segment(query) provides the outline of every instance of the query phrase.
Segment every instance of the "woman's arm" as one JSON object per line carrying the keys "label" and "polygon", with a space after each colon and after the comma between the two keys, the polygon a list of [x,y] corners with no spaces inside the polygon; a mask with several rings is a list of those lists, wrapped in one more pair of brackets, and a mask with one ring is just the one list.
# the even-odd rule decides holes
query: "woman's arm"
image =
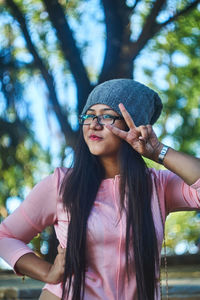
{"label": "woman's arm", "polygon": [[33,252],[26,244],[30,242],[32,238],[40,232],[44,230],[44,228],[55,223],[57,219],[57,200],[59,195],[58,191],[60,174],[59,173],[59,169],[56,169],[54,173],[46,178],[36,185],[19,207],[9,216],[4,220],[0,226],[0,256],[8,262],[15,270],[18,274],[27,275],[36,279],[51,283],[55,278],[52,279],[52,274],[54,274],[56,269],[56,274],[59,274],[60,270],[57,266],[60,266],[60,253],[52,266],[36,256]]}
{"label": "woman's arm", "polygon": [[[133,148],[135,150],[143,156],[155,161],[158,162],[159,153],[163,147],[163,144],[159,142],[157,137],[151,125],[144,125],[137,127],[128,112],[122,104],[120,104],[119,107],[126,123],[129,128],[128,131],[121,130],[113,125],[106,125],[106,128],[110,130],[114,134],[118,136],[123,139],[130,144]],[[196,182],[200,177],[200,159],[182,153],[169,148],[164,158],[164,166],[173,172],[183,179],[186,183],[190,185]]]}
{"label": "woman's arm", "polygon": [[[176,174],[183,179],[186,184],[191,185],[197,181],[200,177],[200,159],[197,158],[184,153],[179,152],[171,148],[169,148],[164,158],[163,163],[164,166],[171,171]],[[154,156],[153,154],[152,159],[157,162],[158,162],[158,157],[164,145],[160,142],[159,145],[156,150]]]}
{"label": "woman's arm", "polygon": [[56,284],[62,281],[63,273],[64,275],[65,255],[65,250],[61,248],[60,244],[57,249],[58,249],[58,253],[53,264],[50,263],[45,261],[37,256],[33,253],[28,253],[19,258],[15,265],[15,269],[18,273],[29,276],[30,277],[37,280],[42,281],[46,283],[52,284]]}

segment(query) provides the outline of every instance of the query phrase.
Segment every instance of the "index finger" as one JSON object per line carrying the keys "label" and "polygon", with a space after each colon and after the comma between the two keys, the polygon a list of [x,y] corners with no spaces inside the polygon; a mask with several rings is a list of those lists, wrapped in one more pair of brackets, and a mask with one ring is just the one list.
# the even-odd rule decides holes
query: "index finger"
{"label": "index finger", "polygon": [[122,103],[120,103],[119,106],[119,108],[125,121],[127,125],[130,129],[132,128],[136,128],[136,126],[132,118]]}

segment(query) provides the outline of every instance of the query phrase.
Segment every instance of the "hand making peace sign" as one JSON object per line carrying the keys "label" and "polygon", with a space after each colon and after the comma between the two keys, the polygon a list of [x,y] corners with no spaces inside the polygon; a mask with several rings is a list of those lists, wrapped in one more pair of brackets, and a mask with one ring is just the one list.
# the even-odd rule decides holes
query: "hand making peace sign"
{"label": "hand making peace sign", "polygon": [[125,131],[118,128],[112,125],[106,125],[106,129],[107,128],[114,134],[123,139],[131,145],[137,152],[146,157],[153,160],[157,160],[157,155],[155,154],[159,153],[160,149],[162,145],[159,141],[151,125],[142,125],[138,127],[135,124],[133,120],[128,112],[122,103],[120,103],[119,106],[121,112],[124,119],[126,123],[129,128],[129,131]]}

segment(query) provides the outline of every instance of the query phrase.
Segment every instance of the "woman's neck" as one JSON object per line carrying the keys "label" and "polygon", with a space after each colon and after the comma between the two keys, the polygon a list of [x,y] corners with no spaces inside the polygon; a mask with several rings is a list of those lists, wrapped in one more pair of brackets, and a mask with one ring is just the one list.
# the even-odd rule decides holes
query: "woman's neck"
{"label": "woman's neck", "polygon": [[109,178],[113,178],[120,173],[119,162],[117,159],[113,158],[104,158],[106,157],[102,158],[101,156],[100,160],[104,168],[105,172],[105,179]]}

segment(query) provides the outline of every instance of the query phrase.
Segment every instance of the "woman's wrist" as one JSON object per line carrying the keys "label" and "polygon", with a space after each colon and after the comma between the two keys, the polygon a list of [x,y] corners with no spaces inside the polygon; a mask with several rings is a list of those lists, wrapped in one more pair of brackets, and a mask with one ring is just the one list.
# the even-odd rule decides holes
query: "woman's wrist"
{"label": "woman's wrist", "polygon": [[48,283],[48,275],[49,271],[51,268],[52,264],[49,263],[40,258],[33,253],[28,253],[19,258],[15,265],[15,270],[22,275],[25,275],[37,280],[42,281],[46,283]]}
{"label": "woman's wrist", "polygon": [[158,142],[158,143],[155,147],[151,156],[150,159],[158,163],[159,161],[159,155],[164,145],[165,144],[163,144],[160,142]]}
{"label": "woman's wrist", "polygon": [[56,284],[62,281],[65,265],[65,249],[61,248],[60,244],[57,249],[58,249],[58,253],[55,259],[53,264],[50,263],[44,260],[37,256],[33,253],[28,253],[19,258],[15,265],[15,270],[22,275],[26,275],[34,279],[42,281],[46,283],[52,284]]}
{"label": "woman's wrist", "polygon": [[169,149],[169,147],[165,145],[164,144],[158,156],[158,163],[165,165],[164,164],[164,160],[167,153]]}
{"label": "woman's wrist", "polygon": [[169,147],[164,144],[160,142],[159,141],[155,148],[153,152],[152,158],[151,159],[156,162],[160,164],[164,164],[164,160],[169,148]]}
{"label": "woman's wrist", "polygon": [[159,143],[155,149],[154,152],[154,158],[153,160],[158,163],[161,164],[165,165],[164,164],[164,160],[167,153],[170,147],[168,147],[168,146],[164,144],[159,142]]}

